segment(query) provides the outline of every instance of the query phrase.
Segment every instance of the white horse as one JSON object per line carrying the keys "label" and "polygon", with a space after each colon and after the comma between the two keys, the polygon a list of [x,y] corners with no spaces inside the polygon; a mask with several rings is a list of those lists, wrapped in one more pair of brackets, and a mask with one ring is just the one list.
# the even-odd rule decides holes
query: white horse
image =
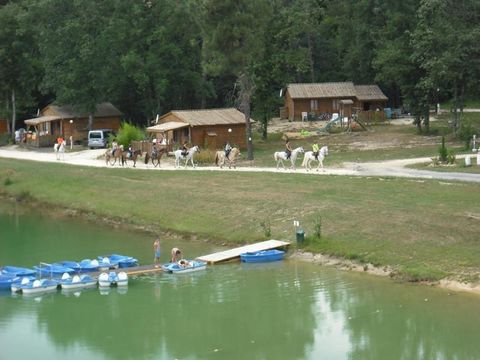
{"label": "white horse", "polygon": [[56,143],[54,145],[54,151],[56,155],[56,159],[59,160],[65,160],[65,155],[64,157],[65,152],[66,142],[64,139],[60,144]]}
{"label": "white horse", "polygon": [[180,160],[185,160],[185,168],[186,168],[189,161],[191,162],[193,168],[195,168],[195,164],[194,163],[193,158],[196,152],[199,152],[199,147],[197,146],[193,146],[193,147],[189,149],[187,154],[186,156],[182,155],[183,150],[179,149],[174,152],[175,158],[175,168],[178,168],[180,165]]}
{"label": "white horse", "polygon": [[[281,151],[279,152],[275,152],[274,155],[274,161],[275,159],[277,165],[277,169],[278,169],[280,164],[282,165],[285,170],[285,164],[284,166],[283,160],[288,160],[287,155],[285,151]],[[296,169],[295,165],[296,157],[297,159],[299,153],[304,153],[304,151],[303,147],[298,147],[293,150],[289,159],[291,163],[291,167],[290,168],[294,170]]]}
{"label": "white horse", "polygon": [[304,158],[302,164],[302,166],[306,168],[307,171],[312,169],[311,164],[312,161],[318,161],[318,164],[317,171],[321,168],[324,172],[323,162],[324,158],[328,155],[328,148],[327,146],[323,146],[319,151],[318,157],[317,158],[313,155],[313,151],[311,151],[305,152]]}

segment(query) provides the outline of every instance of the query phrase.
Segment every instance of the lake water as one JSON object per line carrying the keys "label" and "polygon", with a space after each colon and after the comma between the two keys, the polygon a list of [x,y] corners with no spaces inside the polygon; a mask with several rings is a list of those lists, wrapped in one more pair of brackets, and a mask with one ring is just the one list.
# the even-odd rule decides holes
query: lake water
{"label": "lake water", "polygon": [[[72,294],[59,292],[36,297],[14,296],[7,292],[0,294],[0,359],[311,359],[478,359],[480,355],[480,297],[468,294],[458,294],[439,289],[406,284],[397,284],[389,280],[361,274],[343,272],[298,261],[288,260],[282,262],[254,265],[235,263],[210,266],[203,272],[180,275],[162,274],[132,278],[126,292],[113,288],[102,294],[97,288]],[[146,235],[93,224],[76,219],[57,219],[19,209],[13,204],[2,204],[0,208],[0,265],[32,266],[41,261],[50,262],[67,259],[79,260],[113,252],[136,256],[143,264],[153,262],[152,238]],[[212,245],[199,242],[174,243],[162,238],[162,260],[168,261],[168,249],[177,244],[189,258],[215,251]]]}

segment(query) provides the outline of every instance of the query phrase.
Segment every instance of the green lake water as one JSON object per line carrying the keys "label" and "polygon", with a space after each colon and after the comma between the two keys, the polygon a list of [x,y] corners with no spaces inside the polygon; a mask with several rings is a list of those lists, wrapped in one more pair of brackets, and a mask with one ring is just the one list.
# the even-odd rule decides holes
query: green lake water
{"label": "green lake water", "polygon": [[[114,288],[104,293],[96,289],[74,293],[57,292],[35,297],[14,296],[7,292],[0,293],[0,359],[347,359],[480,359],[480,297],[421,286],[394,283],[390,280],[361,274],[343,272],[298,261],[288,260],[269,264],[249,264],[233,263],[208,267],[206,271],[181,275],[162,274],[132,278],[125,292]],[[79,260],[113,252],[135,256],[144,264],[153,262],[152,238],[146,235],[94,224],[76,219],[60,219],[19,209],[13,204],[0,205],[0,265],[32,266],[41,261]],[[178,245],[190,259],[216,250],[212,245],[201,242],[174,243],[162,238],[162,260],[167,262],[169,249]]]}

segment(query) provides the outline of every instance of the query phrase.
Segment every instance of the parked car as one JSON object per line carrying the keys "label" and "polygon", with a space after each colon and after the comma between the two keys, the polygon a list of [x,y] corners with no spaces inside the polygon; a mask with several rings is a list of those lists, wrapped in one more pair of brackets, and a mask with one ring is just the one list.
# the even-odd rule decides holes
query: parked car
{"label": "parked car", "polygon": [[93,148],[103,148],[107,147],[110,134],[114,134],[112,129],[99,129],[97,130],[92,130],[88,132],[88,147],[92,149]]}

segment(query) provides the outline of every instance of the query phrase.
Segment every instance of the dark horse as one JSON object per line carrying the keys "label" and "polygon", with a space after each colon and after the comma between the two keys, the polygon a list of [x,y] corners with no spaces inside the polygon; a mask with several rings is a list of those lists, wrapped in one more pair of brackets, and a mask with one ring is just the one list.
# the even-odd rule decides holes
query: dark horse
{"label": "dark horse", "polygon": [[152,164],[156,167],[160,165],[160,160],[164,153],[165,154],[167,152],[166,148],[162,148],[156,149],[158,148],[153,148],[152,151],[151,155],[147,152],[145,156],[145,164],[148,164],[148,161],[151,159]]}
{"label": "dark horse", "polygon": [[127,164],[127,160],[132,160],[133,162],[133,167],[136,167],[136,163],[137,159],[138,156],[142,156],[142,151],[140,150],[133,150],[130,157],[127,155],[129,155],[128,151],[124,151],[123,154],[122,163],[123,161],[126,165]]}

